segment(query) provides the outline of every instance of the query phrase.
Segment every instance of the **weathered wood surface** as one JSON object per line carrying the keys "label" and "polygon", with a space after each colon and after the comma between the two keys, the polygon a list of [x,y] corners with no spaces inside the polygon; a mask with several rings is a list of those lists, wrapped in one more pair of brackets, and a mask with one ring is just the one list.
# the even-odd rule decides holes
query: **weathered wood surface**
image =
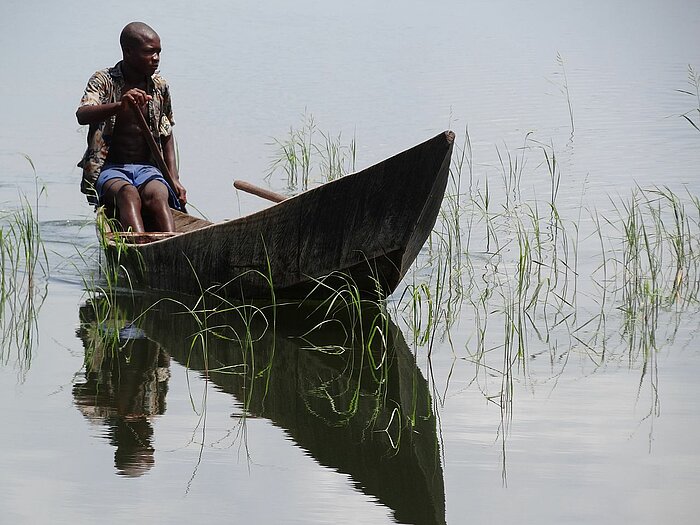
{"label": "weathered wood surface", "polygon": [[[230,297],[271,298],[271,282],[274,287],[275,297],[303,297],[318,285],[318,281],[335,272],[335,276],[324,281],[335,288],[349,276],[364,294],[386,296],[396,288],[429,236],[439,211],[447,182],[454,137],[453,132],[445,132],[427,141],[373,166],[297,195],[259,212],[233,220],[213,224],[203,220],[175,212],[176,229],[183,235],[131,247],[127,256],[120,254],[120,264],[125,265],[136,280],[152,288],[198,294],[203,289],[222,286]],[[115,251],[113,246],[106,252]]]}
{"label": "weathered wood surface", "polygon": [[235,188],[271,201],[277,203],[287,200],[290,197],[276,193],[267,189],[256,186],[246,181],[240,180],[236,180],[233,184]]}

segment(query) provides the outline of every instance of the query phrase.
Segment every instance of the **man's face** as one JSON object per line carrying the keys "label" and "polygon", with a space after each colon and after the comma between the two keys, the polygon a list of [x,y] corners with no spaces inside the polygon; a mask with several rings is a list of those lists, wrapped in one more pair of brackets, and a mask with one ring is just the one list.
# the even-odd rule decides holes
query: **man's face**
{"label": "man's face", "polygon": [[161,47],[160,38],[156,35],[150,37],[146,36],[141,39],[140,45],[135,45],[131,48],[125,50],[125,59],[133,69],[140,73],[150,76],[153,75],[158,68],[160,59]]}

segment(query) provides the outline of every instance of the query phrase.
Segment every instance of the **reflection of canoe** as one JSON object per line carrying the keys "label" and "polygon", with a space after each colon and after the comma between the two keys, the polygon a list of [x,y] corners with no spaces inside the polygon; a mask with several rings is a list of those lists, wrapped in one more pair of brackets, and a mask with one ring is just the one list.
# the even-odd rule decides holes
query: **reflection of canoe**
{"label": "reflection of canoe", "polygon": [[454,134],[446,132],[367,169],[338,179],[290,198],[259,212],[234,220],[214,224],[192,216],[175,212],[177,234],[145,235],[124,254],[111,238],[106,244],[107,255],[113,260],[117,258],[138,281],[151,288],[199,294],[202,288],[225,285],[230,297],[270,298],[270,279],[277,297],[304,297],[316,284],[315,280],[336,272],[352,278],[362,292],[376,296],[377,282],[381,287],[380,295],[388,295],[394,290],[416,257],[434,225],[443,197],[447,181]]}
{"label": "reflection of canoe", "polygon": [[[398,328],[386,316],[382,322],[387,344],[379,346],[380,336],[367,343],[373,314],[363,316],[365,332],[333,328],[335,323],[327,323],[301,338],[295,336],[308,331],[309,325],[299,313],[277,312],[275,334],[258,313],[246,327],[237,314],[218,314],[207,319],[207,325],[219,327],[207,337],[206,361],[201,347],[189,347],[198,325],[191,314],[179,314],[183,307],[165,300],[137,320],[138,327],[174,359],[195,370],[200,370],[224,392],[231,394],[242,404],[244,425],[246,416],[266,418],[285,431],[298,446],[307,451],[321,465],[348,474],[357,488],[393,510],[397,521],[404,523],[445,523],[444,487],[438,436],[429,388]],[[121,312],[131,319],[139,315],[127,300]],[[239,340],[255,342],[240,344]]]}

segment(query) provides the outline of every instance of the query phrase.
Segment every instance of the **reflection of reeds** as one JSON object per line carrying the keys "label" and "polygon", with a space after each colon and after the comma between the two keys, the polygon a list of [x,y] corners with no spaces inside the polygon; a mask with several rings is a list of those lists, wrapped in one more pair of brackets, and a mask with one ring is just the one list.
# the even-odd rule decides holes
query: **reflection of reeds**
{"label": "reflection of reeds", "polygon": [[[366,432],[383,432],[395,448],[399,447],[402,430],[415,427],[418,418],[432,412],[432,406],[419,406],[418,397],[413,396],[413,404],[387,407],[386,389],[390,367],[395,366],[387,353],[392,345],[389,315],[384,301],[368,299],[351,277],[335,272],[317,280],[316,287],[302,303],[277,303],[271,278],[265,276],[270,286],[270,300],[256,303],[232,301],[212,290],[204,290],[193,306],[178,304],[187,317],[198,326],[192,337],[187,365],[195,362],[209,375],[232,374],[245,384],[244,410],[239,422],[243,426],[253,403],[264,408],[275,362],[278,309],[303,311],[305,318],[299,325],[299,333],[294,336],[303,351],[325,355],[340,363],[335,374],[308,383],[304,388],[307,410],[332,426],[348,425],[362,408]],[[209,348],[212,338],[219,344],[226,340],[236,349],[241,359],[235,363],[218,366],[210,363]],[[321,300],[314,299],[320,289],[324,290]],[[327,333],[334,334],[329,342]]]}
{"label": "reflection of reeds", "polygon": [[[360,408],[364,406],[364,413],[370,415],[364,424],[368,431],[381,431],[386,435],[394,448],[398,448],[404,426],[414,427],[419,408],[415,402],[409,406],[405,404],[387,409],[386,389],[389,380],[388,375],[391,364],[388,352],[392,344],[389,316],[384,301],[365,298],[359,286],[349,277],[336,272],[318,281],[316,287],[328,289],[328,281],[332,282],[332,293],[314,307],[314,316],[319,318],[301,337],[305,342],[304,349],[332,354],[345,361],[337,376],[308,391],[311,396],[326,399],[332,408],[324,411],[324,419],[332,415],[334,425],[348,424]],[[337,341],[330,347],[312,342],[318,335],[330,327],[335,327],[338,333],[344,333],[344,338]],[[378,296],[382,296],[379,281],[375,280]],[[341,379],[346,386],[338,390],[337,381]],[[385,418],[388,409],[391,417]],[[375,428],[379,424],[382,428]]]}
{"label": "reflection of reeds", "polygon": [[[22,377],[31,366],[31,357],[37,331],[37,316],[47,292],[46,281],[49,271],[47,255],[41,236],[40,226],[37,215],[40,195],[45,191],[38,188],[38,181],[35,176],[36,189],[34,202],[30,203],[24,195],[20,197],[21,206],[0,216],[0,362],[6,366],[15,354],[15,362]],[[32,165],[31,159],[26,158]]]}
{"label": "reflection of reeds", "polygon": [[[112,305],[115,322],[101,323],[90,314],[91,325],[120,326],[126,321],[142,330],[145,336],[187,369],[192,409],[200,416],[188,444],[198,447],[200,452],[188,488],[195,480],[199,463],[209,447],[240,447],[248,455],[246,426],[248,418],[264,417],[285,430],[285,434],[324,465],[350,474],[364,490],[404,516],[425,516],[420,523],[444,523],[444,492],[436,418],[427,385],[405,341],[389,317],[384,302],[364,299],[358,287],[346,276],[346,286],[337,286],[339,275],[327,276],[337,293],[318,301],[310,298],[301,303],[285,304],[230,301],[213,290],[203,290],[200,297],[170,297],[166,298],[122,296]],[[207,427],[207,394],[210,387],[233,395],[237,401],[231,428]],[[193,372],[200,376],[202,392],[189,379]]]}
{"label": "reflection of reeds", "polygon": [[[110,286],[99,286],[88,291],[93,310],[92,315],[100,329],[93,334],[102,338],[116,337],[120,327],[127,325],[140,326],[151,310],[163,308],[174,311],[184,325],[189,326],[185,366],[202,371],[206,379],[220,375],[234,375],[243,386],[243,410],[236,435],[244,436],[247,414],[264,409],[275,363],[278,308],[304,310],[306,318],[299,326],[299,333],[295,336],[303,351],[327,355],[342,363],[335,375],[310,382],[304,387],[308,410],[332,426],[348,425],[362,407],[367,432],[382,432],[397,450],[403,430],[414,427],[418,419],[433,411],[431,406],[418,406],[418,396],[413,398],[413,404],[387,407],[386,390],[391,363],[387,353],[391,345],[389,319],[385,302],[366,299],[360,289],[349,276],[334,273],[317,281],[317,288],[328,288],[332,282],[332,294],[324,293],[321,302],[312,298],[317,290],[311,290],[308,299],[298,304],[277,304],[273,284],[268,276],[263,275],[270,287],[270,300],[256,303],[230,300],[215,289],[202,290],[199,297],[163,297],[140,311],[136,317],[125,316],[116,303],[131,303],[130,310],[140,299],[131,292],[124,294],[124,289]],[[235,349],[237,358],[222,363],[211,355],[211,346],[221,347],[222,343]],[[200,416],[200,430],[204,435],[207,396],[206,388],[198,402],[190,392],[193,407]],[[121,348],[117,340],[100,342],[99,347]],[[335,335],[328,344],[324,339],[329,332]]]}

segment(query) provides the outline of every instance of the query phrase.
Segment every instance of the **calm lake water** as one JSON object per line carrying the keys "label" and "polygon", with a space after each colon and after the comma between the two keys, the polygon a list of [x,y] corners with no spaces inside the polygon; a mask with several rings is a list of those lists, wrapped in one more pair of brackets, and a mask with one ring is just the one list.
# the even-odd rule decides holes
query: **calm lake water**
{"label": "calm lake water", "polygon": [[[260,523],[695,523],[700,509],[700,381],[698,259],[700,252],[700,134],[681,114],[700,122],[689,66],[700,72],[698,2],[502,2],[437,4],[425,2],[225,2],[101,5],[98,13],[73,0],[53,3],[9,0],[0,9],[0,209],[4,213],[35,192],[34,168],[44,191],[38,212],[50,273],[39,285],[43,298],[29,351],[20,351],[5,337],[0,370],[0,503],[2,523],[186,523],[231,520]],[[100,266],[91,211],[78,191],[85,136],[73,114],[90,73],[119,60],[118,33],[134,19],[147,21],[160,33],[164,50],[160,69],[172,86],[181,172],[193,208],[217,221],[265,208],[262,200],[234,192],[232,180],[239,178],[288,192],[286,178],[279,172],[265,179],[279,141],[313,117],[318,130],[357,144],[357,168],[368,166],[450,128],[457,134],[454,160],[466,159],[435,234],[401,289],[389,301],[389,372],[381,386],[345,359],[307,348],[293,318],[258,340],[255,367],[237,345],[212,340],[207,364],[188,353],[196,327],[164,303],[132,330],[128,353],[115,361],[85,356],[99,329],[91,316],[94,294],[85,290]],[[249,385],[235,372],[242,361],[259,372]],[[319,334],[323,349],[343,344],[334,334]],[[134,318],[140,301],[126,301],[119,312]],[[401,417],[414,417],[398,442]],[[356,418],[345,417],[355,402]]]}

